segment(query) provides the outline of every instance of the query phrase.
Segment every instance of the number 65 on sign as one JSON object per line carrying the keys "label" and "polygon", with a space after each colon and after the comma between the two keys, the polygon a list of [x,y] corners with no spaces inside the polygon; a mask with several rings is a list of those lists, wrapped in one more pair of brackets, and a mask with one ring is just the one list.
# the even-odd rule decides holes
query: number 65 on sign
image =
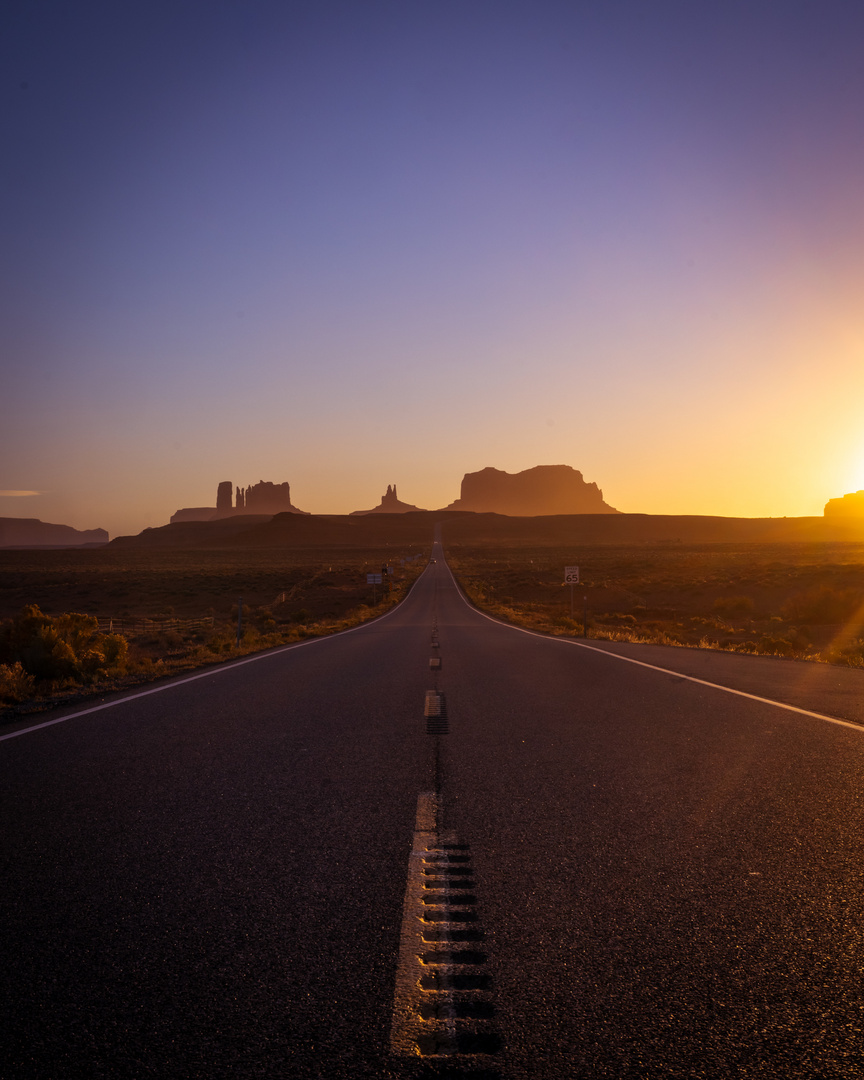
{"label": "number 65 on sign", "polygon": [[565,568],[565,575],[564,584],[579,584],[579,566],[569,566]]}

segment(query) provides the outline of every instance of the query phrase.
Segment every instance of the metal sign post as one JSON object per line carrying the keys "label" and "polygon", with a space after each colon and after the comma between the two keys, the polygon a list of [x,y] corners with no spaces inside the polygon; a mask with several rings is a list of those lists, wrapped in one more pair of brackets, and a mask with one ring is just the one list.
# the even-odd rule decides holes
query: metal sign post
{"label": "metal sign post", "polygon": [[570,584],[570,596],[571,602],[570,606],[571,612],[571,620],[575,619],[574,585],[579,583],[579,566],[569,566],[564,568],[565,576],[564,584]]}
{"label": "metal sign post", "polygon": [[377,584],[382,584],[383,577],[381,573],[366,573],[367,584],[373,584],[373,606],[377,605]]}

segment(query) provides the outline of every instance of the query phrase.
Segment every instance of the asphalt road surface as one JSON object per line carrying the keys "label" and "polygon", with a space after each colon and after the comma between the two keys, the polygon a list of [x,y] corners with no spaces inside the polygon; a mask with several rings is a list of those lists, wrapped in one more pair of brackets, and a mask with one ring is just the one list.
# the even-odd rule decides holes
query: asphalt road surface
{"label": "asphalt road surface", "polygon": [[434,559],[402,606],[365,628],[279,650],[111,702],[7,729],[0,744],[2,907],[0,923],[0,1078],[416,1078],[855,1077],[864,1076],[864,784],[864,681],[859,674],[756,658],[551,640],[497,624],[465,604],[436,545]]}

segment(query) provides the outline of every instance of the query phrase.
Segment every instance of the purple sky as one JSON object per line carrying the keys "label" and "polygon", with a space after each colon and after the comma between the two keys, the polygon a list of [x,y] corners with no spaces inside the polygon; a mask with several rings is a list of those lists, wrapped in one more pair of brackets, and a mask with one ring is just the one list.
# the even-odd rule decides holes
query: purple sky
{"label": "purple sky", "polygon": [[860,2],[472,2],[95,2],[7,1],[0,19],[2,163],[0,492],[40,492],[0,496],[0,513],[128,533],[163,523],[180,506],[213,505],[217,482],[290,481],[295,504],[314,513],[372,507],[391,482],[407,502],[435,509],[456,498],[464,471],[564,463],[582,470],[619,510],[787,516],[820,513],[826,499],[864,486],[864,8]]}

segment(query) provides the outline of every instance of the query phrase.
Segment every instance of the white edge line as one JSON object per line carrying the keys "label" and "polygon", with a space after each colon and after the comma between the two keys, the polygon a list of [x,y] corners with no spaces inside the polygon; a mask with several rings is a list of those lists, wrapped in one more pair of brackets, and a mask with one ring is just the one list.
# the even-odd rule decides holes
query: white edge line
{"label": "white edge line", "polygon": [[290,651],[304,647],[323,643],[344,635],[362,630],[379,623],[397,611],[408,598],[417,582],[428,571],[428,565],[412,584],[410,589],[398,604],[380,616],[351,628],[331,634],[281,646],[242,659],[216,666],[203,672],[170,681],[149,689],[119,697],[111,701],[11,732],[0,736],[0,742],[11,739],[67,721],[96,713],[122,704],[166,691],[198,680],[207,678]]}
{"label": "white edge line", "polygon": [[459,594],[468,607],[482,617],[495,624],[545,641],[549,641],[584,649],[625,662],[682,679],[687,681],[809,717],[852,729],[860,733],[864,733],[864,725],[819,713],[782,702],[756,695],[648,663],[610,651],[567,638],[546,635],[504,622],[484,612],[471,603],[457,582],[446,560],[445,565]]}

